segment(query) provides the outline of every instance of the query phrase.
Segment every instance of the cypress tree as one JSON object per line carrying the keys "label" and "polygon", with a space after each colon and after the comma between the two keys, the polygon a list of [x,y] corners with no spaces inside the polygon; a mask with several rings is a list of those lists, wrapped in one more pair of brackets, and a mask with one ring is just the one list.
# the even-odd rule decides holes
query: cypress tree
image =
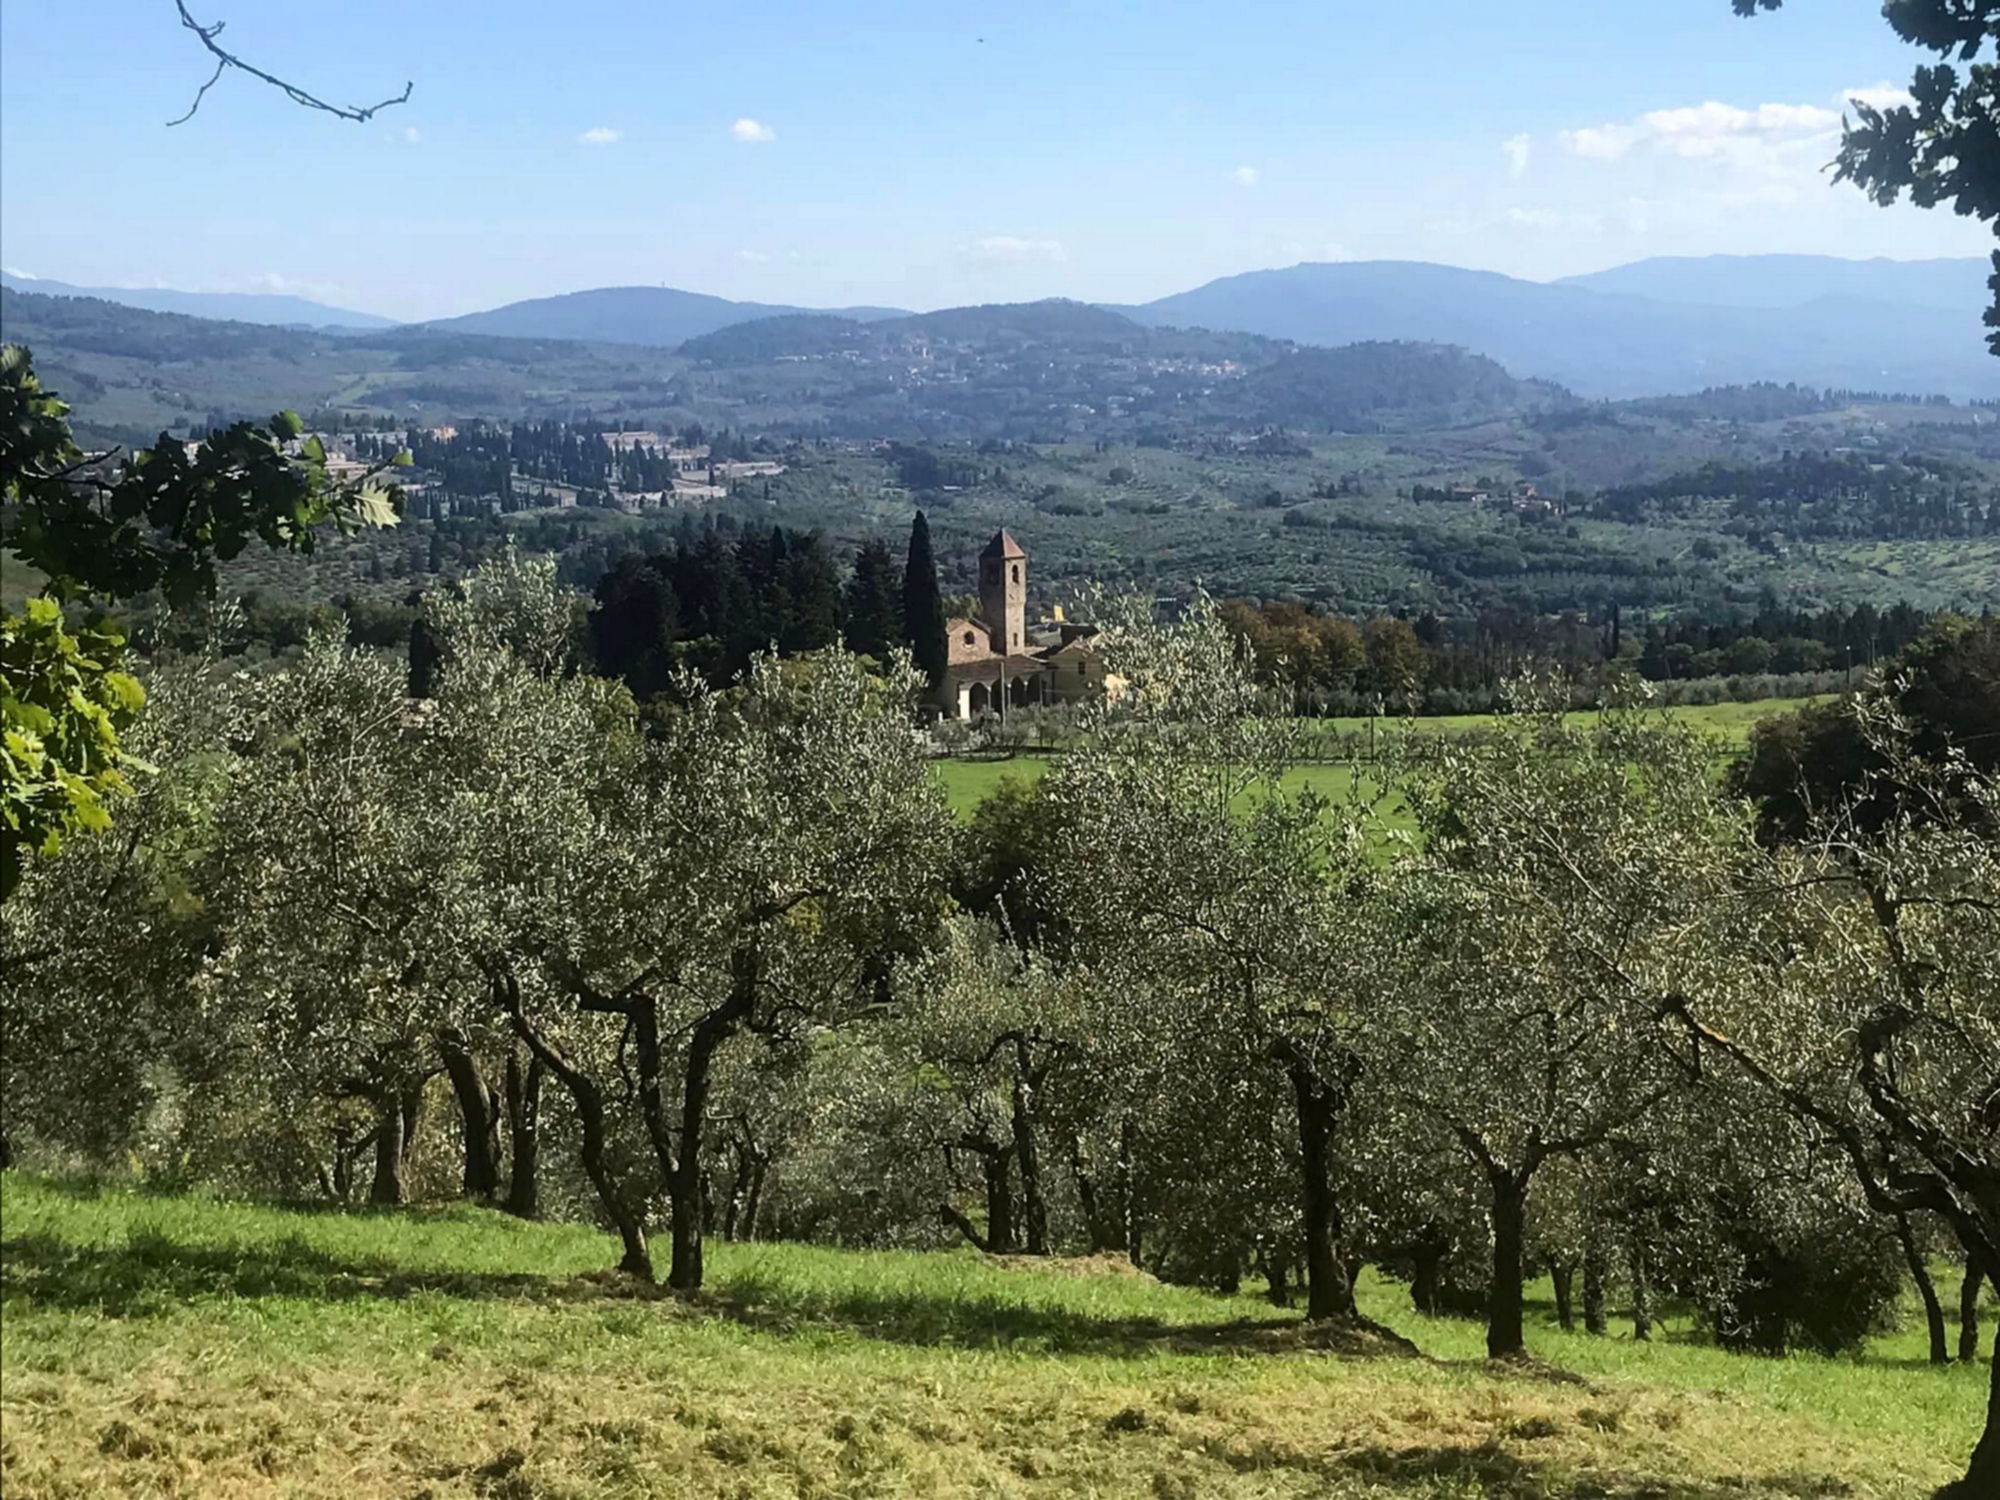
{"label": "cypress tree", "polygon": [[947,643],[942,601],[927,516],[919,509],[912,524],[904,578],[903,607],[905,634],[916,664],[934,687],[942,680],[947,662]]}

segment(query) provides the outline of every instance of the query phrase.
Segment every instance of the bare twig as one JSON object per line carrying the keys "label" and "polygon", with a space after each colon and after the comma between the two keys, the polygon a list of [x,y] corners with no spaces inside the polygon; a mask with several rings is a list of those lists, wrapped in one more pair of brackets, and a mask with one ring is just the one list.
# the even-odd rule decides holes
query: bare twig
{"label": "bare twig", "polygon": [[167,122],[170,127],[185,123],[197,113],[207,93],[221,78],[226,70],[235,68],[281,91],[295,104],[356,123],[366,122],[382,109],[407,102],[414,84],[407,81],[401,94],[366,107],[347,107],[331,104],[300,88],[254,66],[219,45],[217,39],[226,26],[222,21],[204,26],[191,16],[184,0],[174,0],[183,28],[195,34],[204,49],[216,59],[215,72],[198,90],[188,110],[182,116]]}

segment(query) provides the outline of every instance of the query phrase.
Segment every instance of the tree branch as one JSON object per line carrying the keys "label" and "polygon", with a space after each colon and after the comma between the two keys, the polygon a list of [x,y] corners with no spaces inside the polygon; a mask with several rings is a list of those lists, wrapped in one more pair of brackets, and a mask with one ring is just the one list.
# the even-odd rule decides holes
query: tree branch
{"label": "tree branch", "polygon": [[181,116],[166,123],[171,127],[185,123],[197,113],[207,93],[221,78],[226,70],[235,68],[281,91],[295,104],[356,123],[366,122],[382,109],[407,102],[414,84],[407,81],[401,94],[364,107],[347,107],[331,104],[298,87],[252,65],[220,46],[217,40],[227,24],[221,21],[204,26],[191,16],[184,0],[174,0],[182,27],[195,35],[204,49],[216,59],[215,72],[199,88],[188,110]]}

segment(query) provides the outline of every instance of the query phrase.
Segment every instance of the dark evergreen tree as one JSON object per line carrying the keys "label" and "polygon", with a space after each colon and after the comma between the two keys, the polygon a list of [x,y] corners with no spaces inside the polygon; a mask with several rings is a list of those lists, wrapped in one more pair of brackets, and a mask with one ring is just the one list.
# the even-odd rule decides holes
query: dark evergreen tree
{"label": "dark evergreen tree", "polygon": [[840,592],[836,565],[821,532],[793,533],[778,568],[777,589],[780,612],[775,633],[779,650],[786,655],[823,649],[833,644],[839,630]]}
{"label": "dark evergreen tree", "polygon": [[903,604],[905,635],[917,665],[933,685],[942,680],[947,661],[947,645],[944,613],[927,516],[919,509],[912,524],[904,577]]}
{"label": "dark evergreen tree", "polygon": [[860,653],[884,660],[890,650],[904,641],[901,593],[896,582],[893,555],[887,543],[873,537],[857,550],[845,595],[845,629],[848,646]]}
{"label": "dark evergreen tree", "polygon": [[628,554],[600,581],[595,592],[598,606],[589,619],[593,657],[600,673],[621,678],[642,698],[663,690],[672,666],[672,649],[678,622],[677,601],[672,583],[657,561]]}
{"label": "dark evergreen tree", "polygon": [[407,596],[406,604],[416,611],[408,649],[407,694],[412,698],[425,699],[432,695],[441,658],[439,645],[422,611],[422,594],[414,591]]}

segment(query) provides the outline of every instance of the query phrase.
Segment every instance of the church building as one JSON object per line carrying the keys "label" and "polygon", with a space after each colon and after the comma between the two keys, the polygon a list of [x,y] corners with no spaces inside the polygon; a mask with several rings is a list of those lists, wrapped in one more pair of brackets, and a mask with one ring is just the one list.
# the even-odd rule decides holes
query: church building
{"label": "church building", "polygon": [[1031,705],[1076,702],[1104,691],[1104,672],[1089,642],[1093,628],[1062,622],[1059,611],[1051,627],[1031,634],[1027,616],[1027,552],[1003,529],[981,551],[978,561],[978,616],[947,620],[947,667],[936,693],[936,704],[943,717],[970,721]]}

